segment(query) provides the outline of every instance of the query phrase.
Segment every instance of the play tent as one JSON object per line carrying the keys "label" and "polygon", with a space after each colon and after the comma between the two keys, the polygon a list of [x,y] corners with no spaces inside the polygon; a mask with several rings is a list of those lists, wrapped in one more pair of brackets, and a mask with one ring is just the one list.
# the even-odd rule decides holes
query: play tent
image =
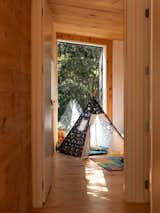
{"label": "play tent", "polygon": [[113,131],[116,131],[113,126],[112,123],[108,117],[104,112],[94,97],[92,97],[84,109],[77,121],[64,140],[59,146],[58,148],[57,148],[59,152],[77,157],[86,157],[89,155],[89,151],[91,147],[101,147],[105,148],[109,147],[111,142],[112,142]]}

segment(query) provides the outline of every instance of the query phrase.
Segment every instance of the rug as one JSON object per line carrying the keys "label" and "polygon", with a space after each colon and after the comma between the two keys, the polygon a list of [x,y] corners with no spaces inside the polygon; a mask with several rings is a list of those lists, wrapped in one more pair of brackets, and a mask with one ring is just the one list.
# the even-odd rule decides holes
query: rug
{"label": "rug", "polygon": [[117,171],[123,171],[124,169],[124,164],[123,157],[117,156],[109,156],[105,155],[107,156],[91,157],[89,158],[94,161],[98,165],[106,170],[110,172]]}

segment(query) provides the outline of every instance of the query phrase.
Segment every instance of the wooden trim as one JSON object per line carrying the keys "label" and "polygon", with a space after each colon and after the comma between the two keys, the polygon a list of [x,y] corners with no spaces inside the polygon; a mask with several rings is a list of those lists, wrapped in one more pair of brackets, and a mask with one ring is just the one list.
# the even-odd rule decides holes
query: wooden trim
{"label": "wooden trim", "polygon": [[151,75],[150,80],[151,78],[150,84],[151,84],[150,88],[151,100],[150,98],[151,103],[150,107],[151,119],[151,124],[150,128],[151,132],[151,174],[150,178],[151,190],[151,213],[159,213],[160,207],[160,195],[159,197],[160,182],[160,133],[159,129],[160,125],[160,97],[159,93],[160,87],[159,81],[160,77],[160,59],[159,61],[160,55],[160,27],[159,23],[160,17],[160,1],[155,0],[151,0],[151,23],[150,27],[151,35],[150,53],[151,69]]}
{"label": "wooden trim", "polygon": [[42,29],[42,17],[41,13],[43,5],[43,2],[38,0],[32,0],[31,3],[32,3],[31,8],[31,136],[32,164],[32,203],[33,207],[38,208],[36,207],[41,208],[43,203],[42,199],[42,185],[43,169],[42,164],[43,166],[43,135],[42,131],[43,115],[42,106],[43,102],[42,95],[42,71],[41,73],[42,65]]}
{"label": "wooden trim", "polygon": [[113,51],[112,42],[109,42],[108,46],[107,47],[107,112],[108,116],[112,121],[112,103],[113,99],[112,94],[112,72],[113,74],[112,69],[112,63]]}
{"label": "wooden trim", "polygon": [[69,34],[65,33],[61,33],[57,32],[56,35],[58,40],[59,39],[71,41],[76,41],[89,43],[101,45],[107,45],[111,42],[113,41],[111,40],[105,39],[92,37],[77,35]]}
{"label": "wooden trim", "polygon": [[125,5],[124,9],[125,13],[125,54],[124,93],[124,104],[125,126],[125,140],[124,144],[125,148],[125,192],[125,199],[127,202],[144,203],[149,203],[149,190],[145,189],[145,181],[149,179],[149,133],[148,129],[147,124],[149,117],[149,112],[148,110],[149,106],[148,79],[149,79],[148,75],[145,75],[145,66],[149,64],[148,55],[149,51],[148,50],[149,41],[148,36],[148,23],[149,19],[145,19],[144,12],[146,8],[146,0],[136,0],[132,1],[124,0]]}
{"label": "wooden trim", "polygon": [[106,92],[107,98],[107,113],[108,117],[112,120],[112,51],[113,53],[112,46],[112,40],[105,39],[99,38],[90,37],[78,35],[74,35],[70,34],[62,33],[57,32],[56,34],[56,38],[59,39],[63,40],[72,41],[88,43],[94,44],[107,46],[107,59],[106,57],[107,73],[106,77],[107,79],[107,94]]}

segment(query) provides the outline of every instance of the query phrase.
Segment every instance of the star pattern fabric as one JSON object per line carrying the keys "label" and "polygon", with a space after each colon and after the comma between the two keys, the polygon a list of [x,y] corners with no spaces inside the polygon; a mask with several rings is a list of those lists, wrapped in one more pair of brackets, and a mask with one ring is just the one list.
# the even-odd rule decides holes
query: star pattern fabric
{"label": "star pattern fabric", "polygon": [[[81,157],[83,151],[83,147],[85,142],[87,131],[89,127],[89,125],[90,119],[92,114],[97,114],[104,113],[104,112],[101,107],[98,103],[94,97],[92,97],[84,109],[82,113],[73,127],[68,134],[64,140],[58,148],[58,151],[62,153],[77,157]],[[82,132],[80,129],[81,128],[79,128],[84,120],[86,124]]]}

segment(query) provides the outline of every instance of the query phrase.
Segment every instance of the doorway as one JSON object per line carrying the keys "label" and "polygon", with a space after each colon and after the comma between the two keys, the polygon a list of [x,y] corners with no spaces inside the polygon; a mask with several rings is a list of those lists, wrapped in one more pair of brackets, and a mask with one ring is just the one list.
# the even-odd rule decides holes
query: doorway
{"label": "doorway", "polygon": [[[140,93],[142,87],[143,85],[143,92],[145,84],[141,85],[144,80],[144,69],[142,72],[142,67],[146,66],[146,60],[138,60],[144,58],[143,54],[146,46],[145,33],[144,35],[145,30],[141,31],[138,29],[146,29],[146,21],[137,21],[138,25],[133,24],[135,20],[135,13],[133,13],[134,9],[139,15],[144,13],[146,5],[144,1],[138,2],[137,0],[136,4],[131,5],[131,2],[124,6],[127,11],[127,16],[125,13],[125,18],[128,22],[125,25],[127,33],[127,40],[126,38],[125,43],[127,50],[127,55],[125,55],[125,68],[126,66],[125,73],[125,89],[125,117],[126,153],[127,157],[126,172],[126,179],[127,185],[126,189],[127,193],[126,200],[139,202],[146,202],[148,199],[148,191],[144,187],[144,181],[146,180],[148,172],[148,168],[145,167],[144,158],[146,159],[146,155],[148,156],[146,152],[144,154],[143,150],[145,150],[146,144],[146,140],[147,134],[144,134],[145,130],[144,125],[145,121],[146,123],[145,116],[141,116],[142,114],[144,104],[148,106],[144,101],[143,97],[144,93]],[[33,153],[35,152],[33,163],[33,170],[34,176],[33,180],[34,190],[34,197],[39,194],[40,190],[38,189],[42,188],[42,184],[41,180],[39,181],[38,175],[41,176],[41,166],[42,161],[41,156],[42,150],[37,149],[38,145],[37,142],[42,143],[42,139],[38,133],[40,133],[42,129],[42,122],[41,115],[41,111],[39,111],[39,106],[41,106],[41,90],[38,89],[42,87],[38,87],[35,91],[32,91],[33,102],[34,106],[32,106],[33,114],[37,116],[35,116],[32,122],[34,127],[32,132],[33,148]],[[41,70],[41,59],[38,55],[41,54],[42,49],[40,48],[42,40],[38,38],[41,34],[42,30],[40,26],[42,26],[41,19],[41,12],[43,7],[40,6],[38,1],[38,3],[34,5],[38,5],[38,9],[36,6],[36,15],[37,13],[37,8],[39,17],[38,22],[35,22],[35,16],[34,22],[36,27],[31,30],[35,33],[33,39],[35,43],[34,44],[35,49],[34,51],[36,60],[34,62],[32,77],[33,86],[35,81],[39,83],[37,84],[40,86],[42,78],[42,73],[38,71]],[[136,179],[139,184],[134,189],[134,179],[131,175],[133,170],[136,178]],[[112,92],[111,88],[108,90],[109,85],[107,83],[107,96],[112,97],[111,92]],[[107,109],[112,115],[112,108],[110,105],[109,108],[107,102]],[[142,103],[138,108],[134,108],[134,103]],[[145,171],[145,176],[140,174],[144,172],[139,172],[140,168]],[[132,39],[135,32],[137,32],[136,40]],[[36,201],[42,200],[40,197],[34,201],[39,204],[41,203]],[[141,4],[138,11],[136,10],[140,2]],[[137,154],[132,156],[133,149],[131,148],[135,148],[133,152]],[[107,62],[107,66],[109,63],[112,67],[112,62]],[[136,19],[141,20],[138,15],[137,15]],[[38,42],[38,51],[36,45]],[[37,113],[34,109],[38,109]],[[140,191],[143,193],[135,193]],[[137,86],[135,88],[135,81]],[[38,170],[37,174],[34,173]],[[38,31],[35,32],[35,28]],[[133,128],[137,126],[139,128]],[[41,152],[37,153],[37,150]],[[140,162],[137,165],[136,162]],[[37,52],[40,53],[36,55]],[[142,98],[143,104],[141,101]]]}
{"label": "doorway", "polygon": [[[73,131],[72,127],[79,122],[78,119],[93,93],[99,104],[106,113],[106,118],[109,111],[106,108],[107,105],[112,104],[112,100],[108,98],[107,89],[109,84],[112,87],[113,82],[108,74],[107,67],[112,58],[107,57],[108,49],[109,49],[107,45],[89,44],[76,41],[77,36],[63,34],[63,39],[65,37],[75,38],[74,42],[71,40],[58,40],[57,47],[58,45],[58,69],[59,115],[58,137],[59,135],[58,147],[64,144],[64,139],[70,138],[70,130]],[[120,160],[123,158],[124,146],[123,139],[120,131],[109,124],[113,122],[108,118],[107,119],[102,116],[97,116],[97,117],[92,124],[90,122],[90,140],[89,145],[90,147],[88,151],[84,151],[85,155],[93,155],[97,154],[97,155],[110,153],[120,155],[116,159]],[[123,77],[121,82],[122,86],[120,89],[118,86],[119,93],[115,92],[116,96],[123,96]],[[79,151],[73,148],[73,140],[72,143],[72,150],[68,151],[71,154],[75,156],[79,155]],[[123,57],[123,52],[119,52],[122,56],[118,63],[120,69],[122,63],[124,65]],[[75,135],[75,148],[80,141],[76,141],[80,137]],[[117,49],[120,49],[115,45],[114,55],[117,55]],[[114,56],[112,63],[117,64],[117,61]],[[66,143],[65,147],[71,147],[69,140],[67,145]],[[122,68],[121,76],[124,72],[124,66]],[[123,120],[123,111],[122,109],[121,115]],[[118,100],[116,104],[120,106]],[[81,37],[82,40],[87,38]],[[63,152],[67,152],[63,148]],[[124,167],[122,163],[120,167]],[[97,93],[94,93],[96,89]],[[68,103],[64,103],[65,100]],[[113,112],[116,112],[115,108]],[[122,125],[123,130],[124,132],[124,128]],[[115,77],[116,72],[114,74]],[[110,88],[109,92],[111,92]],[[64,107],[64,109],[60,107]]]}

